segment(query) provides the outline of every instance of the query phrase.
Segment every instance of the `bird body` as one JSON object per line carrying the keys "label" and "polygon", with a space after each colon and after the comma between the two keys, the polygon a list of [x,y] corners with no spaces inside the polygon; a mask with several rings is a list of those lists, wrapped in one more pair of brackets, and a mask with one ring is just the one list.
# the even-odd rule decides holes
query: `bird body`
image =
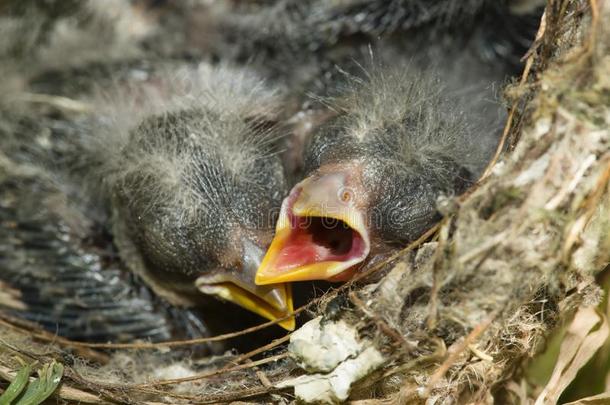
{"label": "bird body", "polygon": [[[133,66],[115,71],[106,78],[92,77],[91,89],[80,94],[58,87],[49,98],[72,99],[87,111],[72,117],[65,111],[45,113],[43,108],[27,105],[4,123],[7,131],[2,140],[4,179],[1,236],[3,243],[0,278],[4,287],[18,295],[12,296],[12,311],[69,336],[92,339],[166,338],[182,335],[174,329],[188,329],[190,314],[173,320],[175,309],[213,308],[208,295],[230,301],[273,320],[291,311],[291,295],[285,286],[256,287],[253,276],[273,230],[273,221],[286,188],[282,164],[277,152],[279,138],[276,130],[278,94],[254,75],[245,70],[190,63],[158,63],[148,71]],[[143,279],[154,295],[138,284],[136,279]],[[40,79],[31,81],[32,92],[40,85]],[[129,324],[131,316],[148,320]],[[280,324],[290,329],[294,321],[289,319]],[[29,122],[34,128],[26,128],[23,122]]]}
{"label": "bird body", "polygon": [[[295,185],[283,203],[275,237],[257,273],[256,282],[261,284],[307,280],[345,281],[350,278],[366,260],[416,239],[441,218],[437,206],[438,198],[459,195],[475,182],[495,149],[500,135],[500,120],[505,115],[494,91],[514,70],[515,53],[525,45],[510,32],[519,22],[519,18],[512,16],[507,4],[492,5],[482,1],[461,3],[446,1],[419,7],[417,2],[398,1],[369,3],[347,2],[346,19],[334,21],[335,26],[346,24],[350,33],[377,33],[388,37],[374,42],[369,49],[370,61],[358,62],[350,69],[342,70],[343,80],[333,97],[318,97],[323,105],[336,113],[333,117],[312,131],[304,144],[303,163],[304,180]],[[320,15],[315,14],[312,33],[320,26]],[[459,28],[466,20],[478,23]],[[325,41],[315,41],[320,47],[325,47]],[[456,7],[436,8],[442,4]],[[419,10],[423,19],[415,18]],[[508,31],[496,30],[498,25]]]}
{"label": "bird body", "polygon": [[[289,281],[320,279],[338,281],[349,279],[363,261],[415,239],[440,217],[435,205],[440,196],[459,194],[474,182],[496,144],[501,113],[493,86],[515,70],[515,57],[527,44],[509,29],[522,21],[510,12],[512,2],[438,0],[429,4],[414,0],[338,2],[281,0],[271,4],[202,6],[191,14],[188,3],[117,2],[138,28],[112,17],[93,2],[50,3],[10,2],[0,52],[8,62],[0,65],[5,79],[1,85],[0,192],[0,306],[70,337],[99,340],[162,339],[207,334],[206,321],[215,314],[223,318],[210,296],[230,301],[271,320],[286,318],[293,308]],[[286,329],[294,328],[294,318],[279,321]],[[207,37],[199,39],[203,23]]]}
{"label": "bird body", "polygon": [[[439,219],[437,200],[442,195],[452,196],[461,193],[476,180],[479,162],[484,161],[488,150],[478,142],[477,132],[482,130],[471,123],[443,91],[438,82],[422,73],[408,69],[371,71],[367,81],[355,80],[349,93],[330,105],[339,113],[316,131],[306,146],[305,163],[306,178],[294,187],[284,202],[278,223],[275,238],[257,274],[257,282],[285,282],[297,279],[320,279],[341,280],[350,276],[349,270],[369,256],[414,240]],[[304,249],[310,249],[311,255],[303,257]]]}
{"label": "bird body", "polygon": [[272,130],[276,118],[278,96],[247,71],[201,64],[173,72],[170,78],[159,78],[153,81],[153,88],[144,90],[146,105],[136,105],[137,110],[151,111],[134,127],[130,125],[123,129],[110,125],[101,140],[117,137],[103,146],[110,147],[100,164],[110,190],[116,214],[115,227],[128,231],[115,233],[129,236],[123,244],[130,252],[137,251],[142,257],[143,265],[135,266],[158,294],[176,303],[186,298],[189,288],[199,298],[202,292],[231,300],[250,309],[263,312],[266,317],[276,319],[288,309],[290,298],[284,286],[273,289],[255,287],[253,277],[259,260],[272,235],[273,218],[286,187],[282,164],[277,152],[278,134]]}

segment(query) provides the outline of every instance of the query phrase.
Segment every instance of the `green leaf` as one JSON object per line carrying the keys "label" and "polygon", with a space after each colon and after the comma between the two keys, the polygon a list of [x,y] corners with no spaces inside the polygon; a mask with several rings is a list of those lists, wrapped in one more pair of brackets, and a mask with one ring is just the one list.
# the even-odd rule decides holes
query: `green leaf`
{"label": "green leaf", "polygon": [[0,397],[0,405],[10,405],[14,400],[23,390],[29,382],[29,377],[31,373],[31,365],[26,365],[19,370],[16,375],[14,379],[3,394]]}
{"label": "green leaf", "polygon": [[39,377],[27,385],[27,387],[24,393],[13,405],[38,405],[50,396],[56,389],[61,381],[64,369],[62,364],[53,361],[53,362],[46,364],[38,371]]}

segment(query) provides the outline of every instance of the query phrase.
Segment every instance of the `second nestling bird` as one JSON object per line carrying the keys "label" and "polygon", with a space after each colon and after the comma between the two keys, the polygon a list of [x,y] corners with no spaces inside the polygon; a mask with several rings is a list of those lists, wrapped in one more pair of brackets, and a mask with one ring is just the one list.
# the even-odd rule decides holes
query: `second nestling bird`
{"label": "second nestling bird", "polygon": [[[86,111],[77,116],[56,113],[45,115],[27,104],[15,113],[15,122],[34,122],[29,128],[24,124],[8,126],[8,117],[2,121],[9,130],[0,140],[6,158],[0,164],[0,212],[0,239],[5,245],[0,259],[0,285],[15,296],[10,302],[0,298],[0,306],[21,317],[36,321],[64,336],[81,339],[103,340],[165,339],[211,333],[208,327],[210,318],[230,321],[212,296],[227,300],[273,321],[292,312],[292,292],[286,285],[258,286],[254,283],[255,272],[273,235],[273,225],[287,187],[278,148],[279,139],[275,127],[280,97],[249,70],[199,63],[157,63],[149,69],[142,63],[109,69],[109,78],[87,74],[88,88],[71,95],[69,83],[53,80],[54,94],[69,94]],[[203,318],[185,321],[172,313],[192,313]],[[279,323],[285,329],[294,329],[294,318],[287,318]],[[139,281],[143,280],[156,294],[149,294]],[[41,85],[32,80],[32,90]],[[38,82],[49,83],[40,76]]]}
{"label": "second nestling bird", "polygon": [[[294,186],[283,202],[275,236],[256,275],[256,284],[314,280],[343,281],[350,279],[367,259],[389,252],[416,239],[441,218],[437,206],[439,197],[459,195],[476,181],[498,142],[503,111],[492,88],[515,72],[520,57],[530,43],[528,23],[536,10],[520,11],[510,2],[460,2],[447,0],[437,7],[428,7],[415,1],[328,4],[323,2],[301,6],[296,20],[297,36],[310,45],[299,48],[324,50],[329,31],[334,39],[347,35],[355,43],[364,35],[373,50],[373,68],[362,68],[362,61],[357,59],[355,69],[346,68],[347,86],[338,96],[322,101],[335,116],[314,130],[304,144],[303,161],[304,179]],[[344,18],[336,19],[338,9]]]}
{"label": "second nestling bird", "polygon": [[339,115],[319,129],[308,142],[305,153],[305,179],[294,186],[284,201],[276,228],[276,235],[256,275],[256,282],[261,285],[306,280],[345,281],[368,256],[384,252],[415,239],[440,218],[436,207],[439,196],[459,194],[476,181],[477,167],[485,157],[477,149],[477,128],[444,96],[438,83],[430,78],[407,69],[375,69],[366,81],[354,80],[352,90],[330,105]]}

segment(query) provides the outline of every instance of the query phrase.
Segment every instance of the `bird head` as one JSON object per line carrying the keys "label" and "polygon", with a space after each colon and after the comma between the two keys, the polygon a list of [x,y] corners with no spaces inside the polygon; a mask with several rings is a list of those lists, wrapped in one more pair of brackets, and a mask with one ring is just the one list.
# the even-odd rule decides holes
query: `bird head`
{"label": "bird head", "polygon": [[343,281],[350,279],[367,258],[416,239],[441,217],[436,208],[438,196],[460,193],[473,181],[472,162],[481,156],[473,145],[476,135],[460,113],[442,98],[442,93],[432,80],[395,71],[391,72],[374,72],[365,80],[356,81],[353,88],[332,107],[339,112],[337,117],[326,123],[313,135],[306,146],[304,164],[307,177],[294,187],[283,202],[274,238],[257,272],[255,282],[260,285],[307,280]]}
{"label": "bird head", "polygon": [[[143,278],[156,292],[172,302],[196,299],[203,294],[229,301],[270,320],[286,317],[293,309],[291,290],[287,284],[256,285],[254,281],[256,271],[273,234],[273,228],[285,188],[282,165],[279,158],[268,149],[268,141],[256,141],[259,129],[252,129],[251,122],[238,121],[232,116],[220,118],[208,111],[193,109],[148,118],[132,131],[126,146],[122,150],[120,171],[112,182],[119,220],[125,223],[129,238],[144,265]],[[278,322],[284,329],[294,329],[294,317]]]}

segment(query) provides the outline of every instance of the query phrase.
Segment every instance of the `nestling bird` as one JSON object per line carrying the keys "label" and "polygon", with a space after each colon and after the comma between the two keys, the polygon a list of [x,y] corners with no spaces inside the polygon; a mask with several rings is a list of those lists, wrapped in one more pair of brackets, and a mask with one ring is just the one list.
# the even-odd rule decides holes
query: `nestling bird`
{"label": "nestling bird", "polygon": [[367,81],[355,81],[351,92],[331,105],[339,114],[320,128],[307,143],[305,155],[305,179],[295,185],[282,204],[275,237],[257,273],[256,282],[260,284],[318,279],[341,281],[350,278],[357,265],[373,254],[382,252],[415,239],[440,218],[435,205],[440,195],[452,195],[461,193],[476,180],[477,168],[484,156],[477,143],[477,128],[444,95],[437,82],[412,69],[373,71]]}
{"label": "nestling bird", "polygon": [[[502,107],[494,99],[493,84],[502,82],[514,71],[515,53],[524,50],[529,42],[524,35],[514,35],[515,28],[524,23],[519,16],[513,16],[506,4],[488,4],[482,1],[464,2],[441,1],[426,8],[415,1],[370,2],[369,5],[346,1],[344,18],[333,20],[321,12],[301,20],[312,24],[312,44],[324,48],[320,27],[334,27],[332,40],[346,34],[362,33],[395,34],[374,43],[373,57],[386,61],[386,66],[374,60],[371,68],[356,67],[356,74],[345,74],[347,84],[340,95],[322,101],[337,115],[312,132],[304,147],[304,180],[295,185],[284,201],[276,229],[276,235],[257,273],[256,284],[312,280],[347,281],[365,260],[414,240],[440,219],[436,201],[441,197],[461,194],[476,181],[483,167],[490,158],[499,138],[499,119]],[[458,27],[459,22],[474,21],[478,23]],[[334,6],[318,6],[330,14]]]}
{"label": "nestling bird", "polygon": [[[201,298],[201,292],[228,300],[269,319],[281,318],[293,310],[290,290],[284,285],[264,287],[254,285],[254,276],[266,247],[270,243],[275,216],[286,186],[281,162],[277,153],[279,138],[273,127],[277,119],[279,96],[248,71],[201,64],[174,71],[170,78],[160,77],[144,93],[146,100],[136,108],[144,113],[133,127],[112,126],[103,141],[103,147],[109,147],[108,154],[100,165],[112,194],[112,204],[115,215],[115,239],[120,251],[130,251],[133,244],[143,261],[132,266],[158,294],[174,304],[195,305]],[[279,323],[288,329],[294,328],[294,319],[288,319]]]}
{"label": "nestling bird", "polygon": [[[157,340],[199,337],[210,333],[210,323],[222,324],[220,331],[241,326],[227,317],[225,309],[214,297],[232,302],[271,320],[292,312],[291,291],[284,285],[261,287],[254,284],[254,273],[271,238],[274,222],[287,187],[278,151],[281,142],[276,124],[280,119],[281,98],[277,90],[246,68],[210,64],[150,56],[140,43],[156,30],[147,18],[128,2],[114,2],[140,30],[113,19],[110,10],[100,9],[96,2],[69,3],[12,2],[2,10],[3,36],[0,47],[4,77],[0,99],[0,290],[0,307],[15,315],[32,320],[61,335],[76,339],[127,341],[137,339]],[[292,330],[295,320],[287,318],[279,325]]]}
{"label": "nestling bird", "polygon": [[[257,286],[254,282],[255,272],[272,235],[274,221],[286,187],[282,165],[277,152],[279,138],[275,127],[280,99],[277,93],[248,70],[200,63],[158,63],[148,70],[143,67],[115,68],[108,79],[91,83],[97,91],[78,96],[78,104],[89,112],[77,119],[40,114],[37,123],[26,109],[3,139],[4,162],[0,200],[2,204],[0,281],[5,289],[14,293],[9,307],[16,313],[59,330],[62,335],[92,339],[171,338],[171,331],[189,323],[175,317],[176,308],[185,308],[184,313],[197,308],[209,313],[220,313],[206,296],[214,296],[232,302],[271,320],[279,319],[292,311],[291,291],[285,285]],[[140,278],[173,309],[166,309],[134,284],[125,269]],[[285,328],[294,329],[294,318],[279,322]],[[31,132],[19,122],[34,122]]]}
{"label": "nestling bird", "polygon": [[[428,70],[453,63],[468,71],[475,58],[503,56],[498,66],[469,72],[479,83],[456,76],[449,84],[450,93],[465,91],[481,100],[493,93],[486,86],[505,77],[513,41],[481,42],[476,23],[461,33],[464,22],[504,7],[477,0],[462,3],[442,0],[430,8],[411,0],[336,3],[283,1],[252,7],[260,12],[242,19],[223,6],[217,19],[203,7],[189,19],[188,5],[170,19],[162,18],[174,8],[147,1],[156,18],[135,3],[116,0],[132,16],[113,26],[113,16],[94,2],[87,2],[85,24],[67,8],[42,7],[38,14],[58,20],[44,23],[41,32],[20,28],[13,35],[36,48],[32,56],[27,48],[9,43],[15,69],[9,66],[0,101],[3,114],[0,143],[0,306],[72,338],[102,340],[164,339],[207,334],[207,319],[225,315],[207,296],[228,300],[274,321],[292,312],[292,293],[285,281],[312,279],[345,280],[364,259],[413,239],[437,219],[436,200],[442,194],[458,194],[474,181],[493,144],[489,126],[472,122],[478,107],[452,108],[452,96],[441,90]],[[293,161],[281,163],[280,152],[287,144],[279,136],[278,122],[296,114],[306,93],[315,93],[314,102],[325,124],[304,131],[310,138],[283,154]],[[359,69],[370,44],[390,68]],[[201,41],[198,22],[216,20],[209,31],[235,26]],[[290,192],[283,165],[306,176]],[[249,66],[288,89],[285,98],[251,71]],[[345,81],[347,89],[331,100],[325,97]],[[280,322],[285,329],[294,329],[294,318]],[[225,42],[236,31],[238,40]],[[221,60],[215,68],[206,60]],[[184,30],[170,36],[177,25]],[[102,23],[92,24],[102,12]]]}

